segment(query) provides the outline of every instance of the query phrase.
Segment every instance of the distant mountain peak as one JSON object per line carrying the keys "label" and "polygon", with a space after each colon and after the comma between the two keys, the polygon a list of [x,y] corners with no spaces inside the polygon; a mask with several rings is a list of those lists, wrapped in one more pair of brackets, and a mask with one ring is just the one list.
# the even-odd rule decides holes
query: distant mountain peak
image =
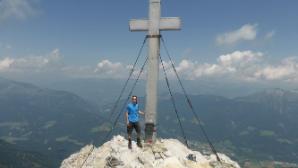
{"label": "distant mountain peak", "polygon": [[[73,154],[62,162],[61,168],[67,168],[80,167],[86,159],[85,165],[84,163],[83,168],[108,167],[113,167],[122,168],[127,167],[150,168],[213,168],[217,167],[226,168],[241,168],[238,164],[230,159],[230,158],[223,154],[218,154],[222,161],[222,164],[216,161],[215,155],[209,155],[211,156],[203,155],[197,151],[193,151],[189,149],[176,139],[163,139],[159,140],[151,147],[147,146],[142,149],[138,148],[135,142],[133,142],[132,150],[128,149],[127,144],[128,141],[122,136],[118,135],[98,148],[95,147],[91,145],[86,146],[77,153]],[[190,154],[192,154],[192,159],[189,159]],[[94,150],[90,150],[93,148],[94,147]]]}
{"label": "distant mountain peak", "polygon": [[276,101],[277,99],[278,101],[285,100],[298,100],[298,92],[293,90],[287,90],[280,88],[268,88],[270,89],[265,89],[261,91],[257,92],[254,93],[246,96],[240,97],[235,98],[235,99],[240,100],[247,100],[255,102],[256,101],[263,101],[272,100]]}

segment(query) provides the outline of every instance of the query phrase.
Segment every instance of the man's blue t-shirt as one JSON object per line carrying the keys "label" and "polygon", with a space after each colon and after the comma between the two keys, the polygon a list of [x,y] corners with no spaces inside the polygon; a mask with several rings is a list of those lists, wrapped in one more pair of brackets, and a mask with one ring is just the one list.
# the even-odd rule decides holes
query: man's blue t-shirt
{"label": "man's blue t-shirt", "polygon": [[129,103],[127,107],[128,116],[128,120],[131,122],[138,122],[139,120],[138,112],[139,112],[138,104]]}

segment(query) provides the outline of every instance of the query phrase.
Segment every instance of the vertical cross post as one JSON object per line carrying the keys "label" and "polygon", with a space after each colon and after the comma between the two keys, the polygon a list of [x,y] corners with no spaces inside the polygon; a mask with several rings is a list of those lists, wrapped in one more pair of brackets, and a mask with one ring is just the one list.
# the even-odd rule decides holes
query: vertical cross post
{"label": "vertical cross post", "polygon": [[151,143],[155,141],[156,133],[155,129],[156,124],[157,106],[158,87],[159,69],[160,43],[160,30],[180,30],[181,21],[180,18],[174,17],[161,18],[161,0],[149,0],[149,19],[130,20],[129,27],[130,25],[130,31],[148,31],[147,37],[148,39],[148,56],[149,54],[148,63],[148,69],[146,91],[145,118],[145,143]]}

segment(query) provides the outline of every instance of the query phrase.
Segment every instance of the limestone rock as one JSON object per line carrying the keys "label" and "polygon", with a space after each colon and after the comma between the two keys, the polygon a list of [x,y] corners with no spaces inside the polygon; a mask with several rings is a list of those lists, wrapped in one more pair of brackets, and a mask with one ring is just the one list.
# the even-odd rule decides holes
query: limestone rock
{"label": "limestone rock", "polygon": [[[166,139],[158,140],[153,146],[145,145],[144,148],[138,148],[135,141],[132,142],[132,150],[128,149],[128,142],[123,136],[117,135],[119,136],[114,136],[112,140],[107,142],[101,146],[97,148],[92,145],[88,145],[83,148],[78,152],[70,156],[61,163],[61,168],[113,168],[176,168],[241,168],[238,164],[225,155],[220,153],[218,154],[222,161],[222,163],[217,162],[215,155],[203,155],[197,151],[193,151],[189,149],[183,144],[179,141],[175,139]],[[192,159],[189,158],[190,153]]]}

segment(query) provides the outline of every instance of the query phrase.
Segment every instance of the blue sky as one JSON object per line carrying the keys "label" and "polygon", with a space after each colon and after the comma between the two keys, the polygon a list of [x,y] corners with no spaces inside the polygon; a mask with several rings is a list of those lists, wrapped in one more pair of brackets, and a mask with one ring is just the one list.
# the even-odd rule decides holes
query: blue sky
{"label": "blue sky", "polygon": [[[146,18],[148,13],[148,0],[90,0],[86,1],[80,0],[65,1],[67,0],[0,0],[0,61],[9,58],[15,62],[19,59],[18,64],[14,67],[20,67],[20,59],[24,58],[27,62],[43,57],[48,58],[55,50],[62,58],[64,66],[80,66],[98,68],[98,64],[103,60],[108,60],[108,65],[115,67],[114,63],[120,63],[119,67],[131,64],[146,32],[128,32],[128,19],[141,18]],[[262,53],[262,63],[255,63],[264,67],[258,69],[259,75],[253,74],[263,79],[277,79],[267,76],[278,71],[284,71],[283,59],[298,57],[298,9],[297,11],[298,1],[292,0],[285,1],[275,0],[262,1],[256,0],[245,1],[233,0],[220,1],[216,0],[162,0],[162,16],[168,17],[177,16],[181,17],[183,26],[181,31],[166,32],[162,33],[175,60],[179,64],[183,60],[196,63],[190,71],[200,71],[198,77],[208,74],[202,67],[206,64],[210,64],[208,68],[212,68],[213,65],[225,64],[219,61],[221,56],[236,58],[235,52],[239,51],[243,55],[244,51],[250,51],[252,55],[257,55],[258,51]],[[7,61],[1,64],[7,68]]]}

